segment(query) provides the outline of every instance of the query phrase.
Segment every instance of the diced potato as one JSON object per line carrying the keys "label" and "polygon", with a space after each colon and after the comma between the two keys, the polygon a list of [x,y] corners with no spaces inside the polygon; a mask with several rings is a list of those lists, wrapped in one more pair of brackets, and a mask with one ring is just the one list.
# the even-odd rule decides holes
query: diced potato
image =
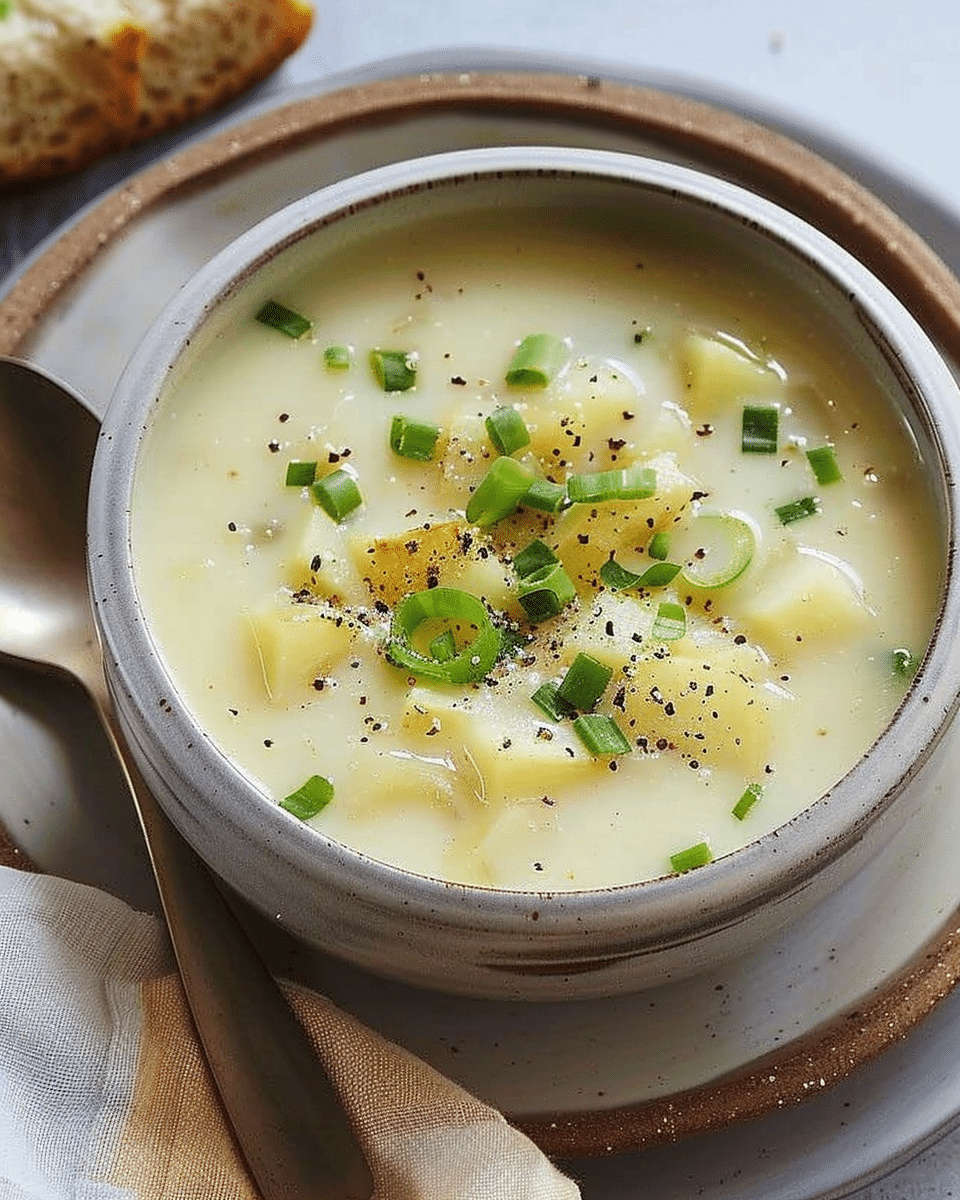
{"label": "diced potato", "polygon": [[644,739],[642,746],[649,752],[676,751],[700,767],[735,764],[749,774],[761,772],[770,754],[771,714],[774,705],[785,702],[785,694],[769,687],[769,666],[753,646],[736,644],[730,636],[710,634],[702,637],[688,636],[670,644],[669,650],[643,655],[633,666],[612,704],[623,712],[622,723],[631,740]]}
{"label": "diced potato", "polygon": [[756,578],[749,594],[742,599],[739,618],[743,626],[768,652],[786,659],[800,650],[801,643],[815,640],[822,644],[833,644],[866,627],[872,617],[859,582],[845,566],[828,555],[814,549],[786,544],[776,554],[772,555]]}
{"label": "diced potato", "polygon": [[321,596],[334,600],[357,602],[364,596],[361,581],[353,566],[341,528],[319,506],[311,505],[307,511],[305,527],[294,559],[290,566],[288,582],[295,590],[305,588]]}
{"label": "diced potato", "polygon": [[392,536],[372,539],[361,535],[351,537],[349,546],[356,572],[363,580],[370,596],[392,607],[408,594],[441,584],[460,588],[482,598],[494,609],[506,610],[514,603],[512,574],[508,565],[500,561],[486,540],[475,529],[461,522],[450,521],[421,526]]}
{"label": "diced potato", "polygon": [[605,593],[597,597],[593,603],[571,613],[561,627],[549,630],[546,637],[535,641],[529,651],[537,655],[538,665],[547,673],[564,671],[579,653],[584,653],[609,666],[618,674],[639,656],[648,652],[647,644],[655,617],[656,603],[640,596]]}
{"label": "diced potato", "polygon": [[475,793],[486,804],[500,805],[507,799],[538,797],[606,769],[606,762],[593,759],[585,750],[569,723],[557,724],[544,717],[532,703],[522,705],[516,697],[500,700],[499,689],[483,689],[465,696],[442,688],[418,687],[411,689],[404,706],[403,727],[425,745],[448,748],[454,756],[467,761],[475,772]]}
{"label": "diced potato", "polygon": [[284,701],[309,688],[318,675],[331,669],[348,651],[357,631],[357,624],[341,611],[325,605],[294,602],[282,596],[249,617],[256,649],[261,663],[265,685],[272,700]]}
{"label": "diced potato", "polygon": [[667,453],[651,459],[645,464],[656,470],[658,485],[656,494],[650,499],[603,503],[574,505],[563,514],[549,540],[581,595],[593,594],[599,584],[599,570],[612,554],[625,557],[622,565],[634,570],[637,564],[633,556],[642,553],[655,532],[668,527],[683,513],[697,489],[696,482],[679,470],[675,455]]}
{"label": "diced potato", "polygon": [[683,340],[682,355],[687,410],[694,419],[724,412],[746,401],[763,401],[774,402],[781,396],[783,385],[782,377],[773,367],[735,339],[690,332]]}

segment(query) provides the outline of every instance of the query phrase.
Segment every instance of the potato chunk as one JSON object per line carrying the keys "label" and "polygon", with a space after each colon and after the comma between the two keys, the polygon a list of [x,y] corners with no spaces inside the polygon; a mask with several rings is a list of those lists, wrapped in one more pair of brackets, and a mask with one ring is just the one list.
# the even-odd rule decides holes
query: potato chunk
{"label": "potato chunk", "polygon": [[[404,728],[417,737],[419,744],[445,748],[469,764],[475,774],[474,789],[478,799],[487,804],[500,805],[507,800],[535,797],[606,770],[606,764],[592,758],[585,750],[569,723],[557,724],[544,717],[528,698],[515,695],[501,696],[499,689],[483,689],[464,695],[441,688],[414,687],[407,696],[403,717]],[[523,687],[533,690],[528,679]]]}
{"label": "potato chunk", "polygon": [[646,465],[656,470],[657,493],[648,499],[609,502],[595,505],[581,504],[570,507],[557,522],[550,541],[581,595],[592,594],[599,585],[599,570],[612,554],[626,556],[625,567],[634,568],[633,556],[642,553],[655,532],[668,527],[680,517],[697,491],[697,483],[679,469],[675,455],[667,453],[648,460]]}
{"label": "potato chunk", "polygon": [[347,653],[358,630],[357,623],[342,611],[326,605],[294,602],[282,596],[248,617],[262,668],[265,685],[271,698],[282,702],[299,693],[305,693],[318,674],[328,670]]}
{"label": "potato chunk", "polygon": [[503,610],[511,606],[513,595],[513,578],[509,566],[501,562],[488,543],[475,529],[461,522],[438,522],[408,530],[396,535],[372,539],[359,535],[350,538],[350,550],[356,572],[363,580],[371,597],[393,607],[407,594],[441,584],[460,588],[483,599],[492,608]]}
{"label": "potato chunk", "polygon": [[772,403],[780,398],[783,387],[782,375],[772,365],[756,355],[736,339],[693,332],[683,338],[682,358],[687,410],[692,417],[704,417],[724,412],[745,401],[765,400]]}
{"label": "potato chunk", "polygon": [[821,551],[786,543],[767,562],[756,580],[750,595],[744,597],[739,618],[744,628],[772,653],[786,659],[799,652],[803,642],[817,641],[822,644],[834,644],[867,627],[871,614],[861,584],[846,565]]}
{"label": "potato chunk", "polygon": [[303,588],[333,601],[357,602],[362,599],[363,591],[361,581],[351,561],[342,531],[321,508],[312,504],[307,511],[304,529],[288,574],[288,583],[296,590]]}

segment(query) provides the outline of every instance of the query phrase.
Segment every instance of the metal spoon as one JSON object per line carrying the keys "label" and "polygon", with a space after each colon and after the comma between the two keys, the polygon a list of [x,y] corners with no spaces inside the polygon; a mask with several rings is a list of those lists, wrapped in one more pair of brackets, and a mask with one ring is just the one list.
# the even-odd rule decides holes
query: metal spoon
{"label": "metal spoon", "polygon": [[88,590],[85,551],[86,496],[99,425],[77,395],[40,370],[17,361],[0,357],[0,656],[80,683],[95,706],[130,789],[144,833],[172,943],[197,1031],[243,1156],[265,1200],[368,1200],[373,1190],[372,1176],[336,1095],[298,1020],[198,858],[170,825],[131,760],[107,689]]}

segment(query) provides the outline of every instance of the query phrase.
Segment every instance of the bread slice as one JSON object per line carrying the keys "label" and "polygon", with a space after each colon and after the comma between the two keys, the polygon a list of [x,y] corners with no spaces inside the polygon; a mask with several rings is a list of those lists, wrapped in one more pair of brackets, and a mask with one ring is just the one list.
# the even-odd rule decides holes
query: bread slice
{"label": "bread slice", "polygon": [[78,168],[104,153],[170,127],[224,102],[266,76],[303,42],[312,24],[312,7],[304,0],[0,0],[0,184],[39,179]]}

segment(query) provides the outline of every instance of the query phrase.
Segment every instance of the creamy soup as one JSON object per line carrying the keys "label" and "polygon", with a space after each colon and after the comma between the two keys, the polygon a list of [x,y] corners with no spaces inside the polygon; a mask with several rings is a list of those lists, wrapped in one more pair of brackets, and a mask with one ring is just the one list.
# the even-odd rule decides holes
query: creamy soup
{"label": "creamy soup", "polygon": [[542,207],[440,217],[323,250],[259,296],[252,290],[193,352],[162,398],[139,464],[133,529],[137,578],[150,624],[183,696],[215,743],[296,819],[381,860],[450,880],[525,890],[598,888],[686,870],[734,850],[791,818],[828,790],[870,746],[900,703],[932,630],[941,569],[936,520],[914,440],[895,411],[877,362],[861,362],[782,280],[708,238],[620,214],[580,217]]}

